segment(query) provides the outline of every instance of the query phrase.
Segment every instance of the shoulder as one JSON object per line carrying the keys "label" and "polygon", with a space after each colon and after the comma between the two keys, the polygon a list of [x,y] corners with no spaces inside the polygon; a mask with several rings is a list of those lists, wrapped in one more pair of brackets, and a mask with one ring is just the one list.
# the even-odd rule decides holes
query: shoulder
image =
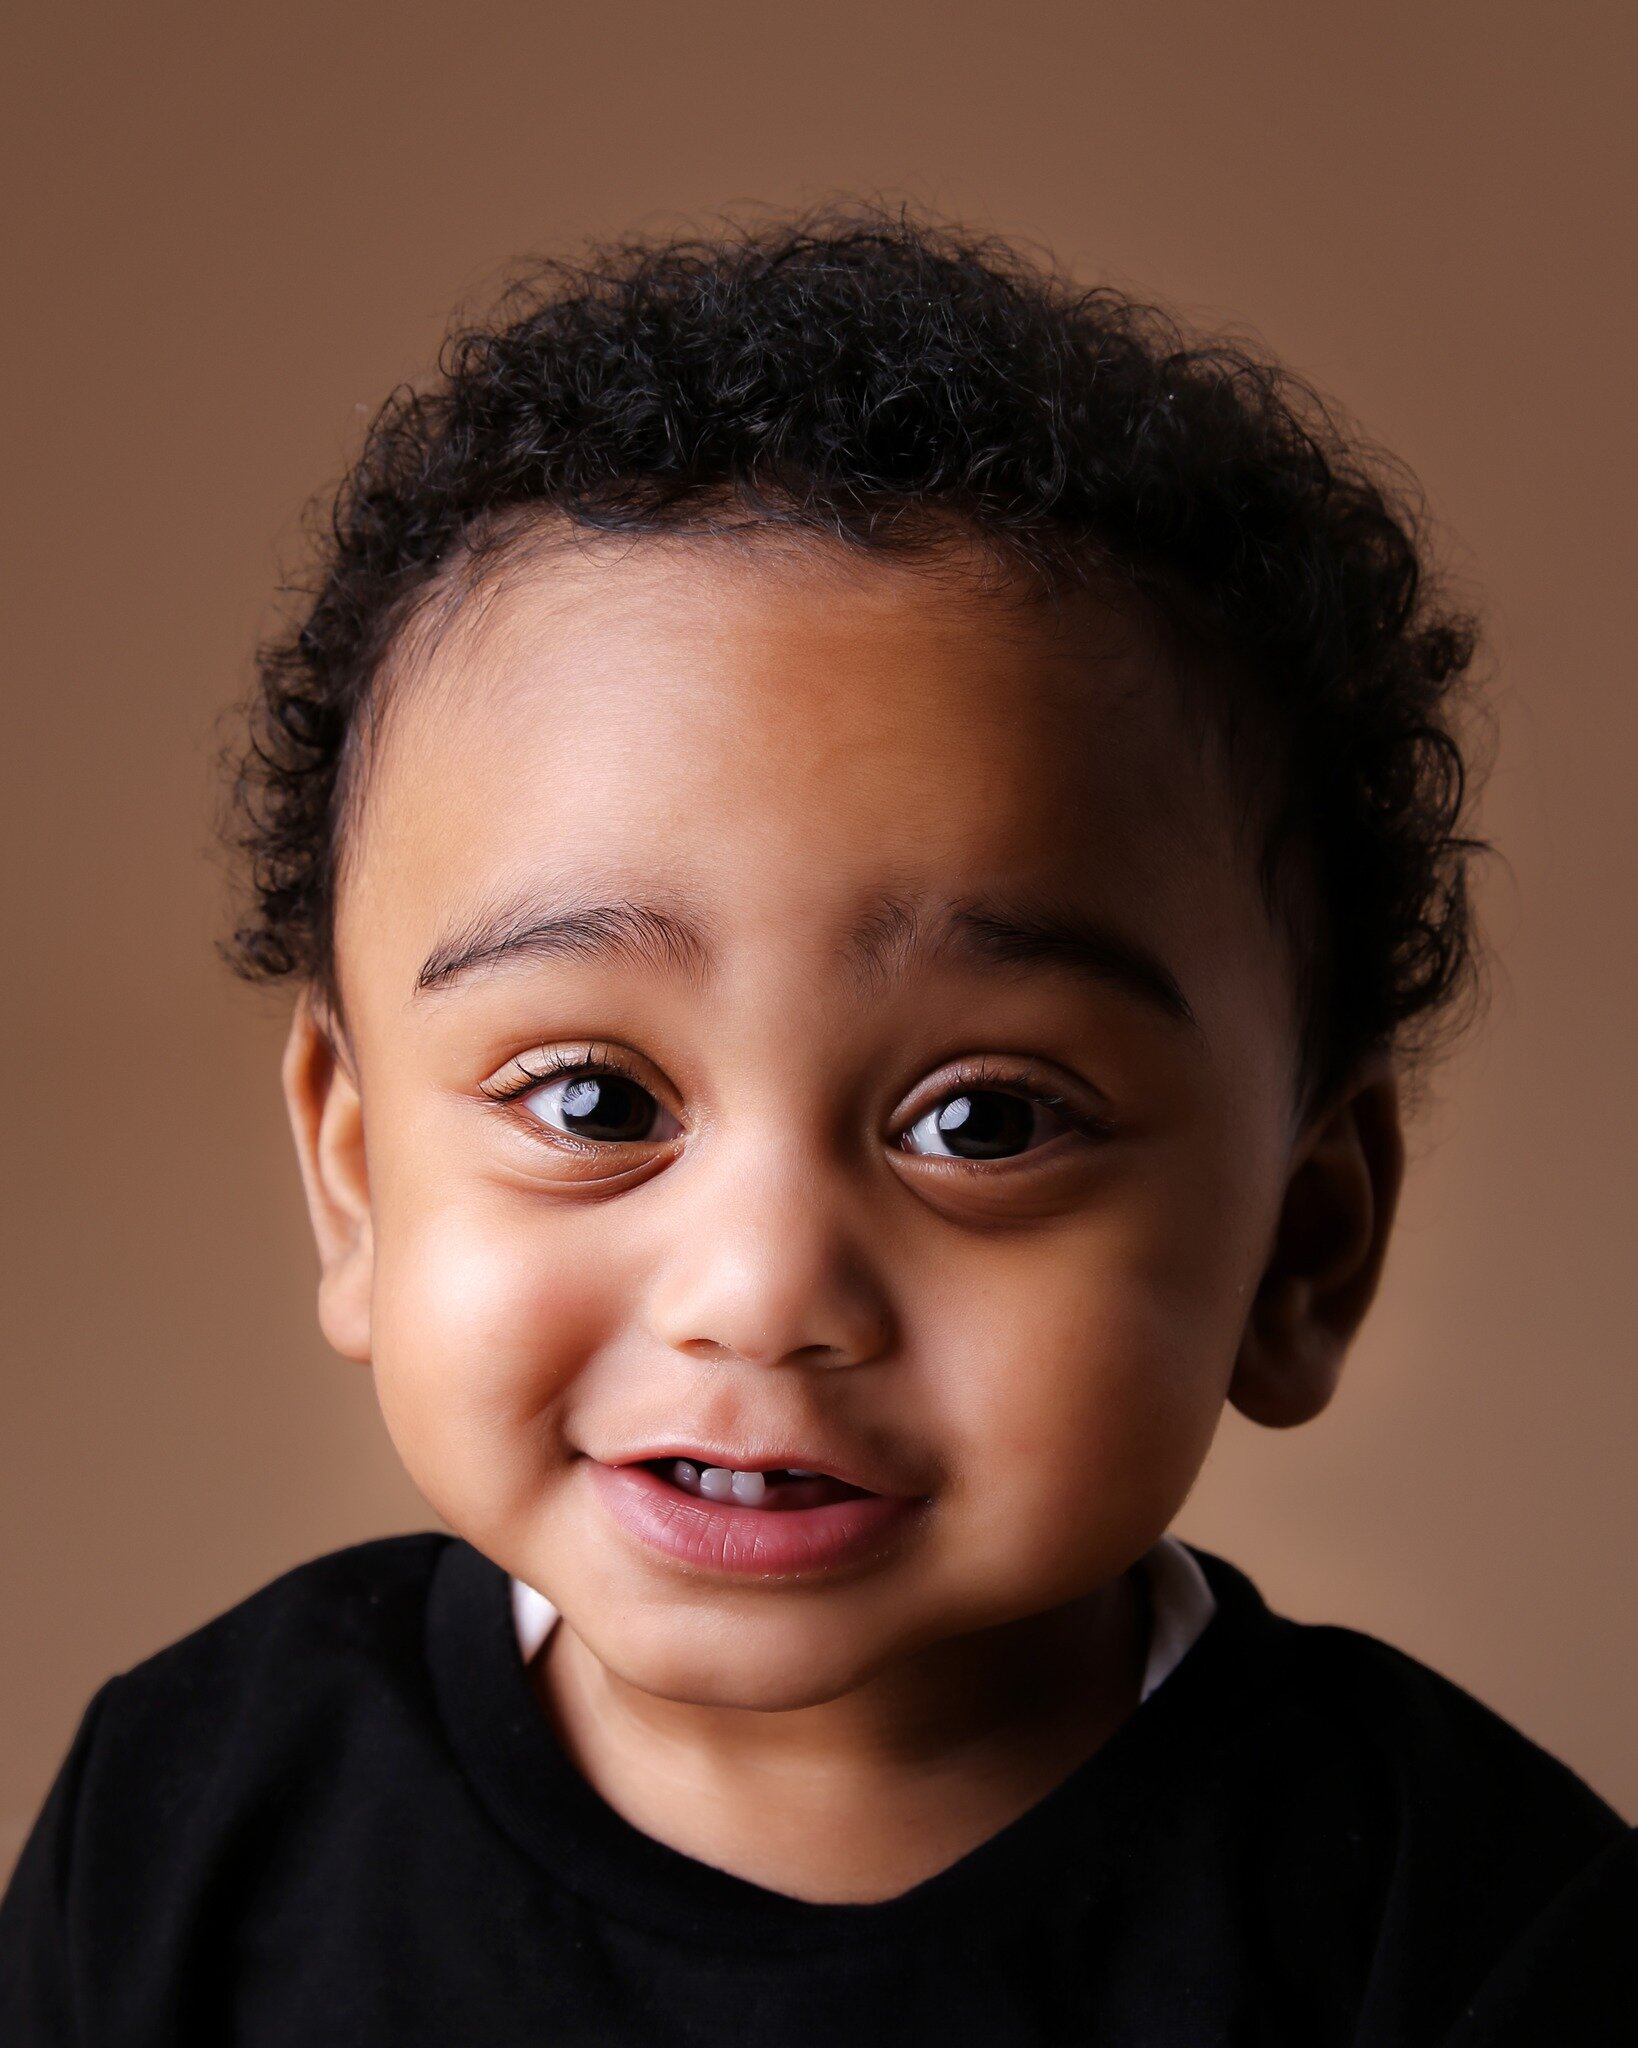
{"label": "shoulder", "polygon": [[1372,1747],[1390,1761],[1399,1783],[1455,1814],[1470,1817],[1504,1806],[1510,1831],[1599,1846],[1625,1832],[1625,1823],[1571,1768],[1458,1684],[1388,1643],[1343,1626],[1290,1624],[1293,1656],[1307,1675],[1310,1700],[1342,1738]]}
{"label": "shoulder", "polygon": [[183,1693],[212,1680],[234,1683],[269,1657],[349,1657],[389,1654],[406,1629],[418,1629],[432,1572],[451,1538],[433,1531],[374,1540],[334,1551],[291,1568],[212,1619],[110,1681],[126,1703],[147,1695]]}
{"label": "shoulder", "polygon": [[[34,2037],[174,2038],[170,2023],[127,2025],[191,1935],[202,1901],[223,1899],[224,1872],[248,1884],[288,1841],[300,1841],[308,1859],[337,1812],[383,1806],[436,1776],[441,1756],[423,1649],[428,1592],[451,1537],[430,1532],[366,1543],[317,1558],[285,1573],[191,1633],[103,1684],[88,1706],[0,1904],[0,2036],[20,2012]],[[106,1998],[122,2017],[95,2031],[70,2016]]]}
{"label": "shoulder", "polygon": [[[1243,1640],[1262,1646],[1259,1739],[1303,1816],[1300,1833],[1315,1855],[1330,1836],[1366,1836],[1378,1844],[1381,1891],[1368,2009],[1374,2017],[1361,2039],[1408,2039],[1408,2013],[1432,2011],[1479,2026],[1479,2014],[1630,2010],[1636,1996],[1628,1942],[1615,1937],[1618,1916],[1630,1910],[1638,1869],[1634,1832],[1573,1770],[1459,1685],[1388,1643],[1347,1627],[1305,1624],[1270,1615],[1250,1581],[1220,1559],[1201,1557],[1221,1608],[1240,1617]],[[1475,2043],[1547,2038],[1513,2031],[1498,2018],[1470,2036]]]}
{"label": "shoulder", "polygon": [[84,1773],[100,1805],[181,1805],[225,1780],[274,1772],[320,1723],[330,1743],[343,1743],[391,1710],[410,1711],[426,1687],[423,1641],[427,1595],[435,1568],[451,1538],[428,1532],[366,1542],[317,1557],[284,1573],[195,1630],[107,1682],[91,1704]]}
{"label": "shoulder", "polygon": [[1338,1752],[1367,1754],[1385,1777],[1401,1787],[1409,1820],[1427,1800],[1468,1819],[1503,1802],[1516,1830],[1532,1824],[1598,1845],[1625,1833],[1625,1823],[1573,1770],[1460,1685],[1385,1641],[1348,1627],[1299,1622],[1270,1613],[1249,1578],[1222,1559],[1196,1552],[1222,1608],[1246,1625],[1259,1619],[1280,1702],[1292,1720],[1307,1724],[1316,1741]]}
{"label": "shoulder", "polygon": [[1308,1706],[1333,1741],[1375,1758],[1393,1799],[1402,1889],[1432,1907],[1444,1895],[1446,1921],[1469,1911],[1521,1927],[1629,1835],[1625,1821],[1570,1767],[1452,1680],[1385,1642],[1343,1627],[1292,1625],[1292,1657],[1305,1674]]}

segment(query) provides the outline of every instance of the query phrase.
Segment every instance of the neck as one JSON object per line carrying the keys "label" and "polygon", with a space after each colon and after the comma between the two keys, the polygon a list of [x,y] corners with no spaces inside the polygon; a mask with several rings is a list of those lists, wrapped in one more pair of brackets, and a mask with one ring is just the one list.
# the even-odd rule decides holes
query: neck
{"label": "neck", "polygon": [[951,1864],[1038,1802],[1102,1744],[1137,1703],[1144,1654],[1142,1604],[1131,1576],[1065,1607],[928,1646],[836,1699],[784,1712],[701,1705],[648,1694],[611,1671],[561,1619],[535,1667],[537,1690],[565,1751],[597,1792],[630,1824],[683,1853],[777,1891],[816,1901],[864,1902],[894,1896]]}

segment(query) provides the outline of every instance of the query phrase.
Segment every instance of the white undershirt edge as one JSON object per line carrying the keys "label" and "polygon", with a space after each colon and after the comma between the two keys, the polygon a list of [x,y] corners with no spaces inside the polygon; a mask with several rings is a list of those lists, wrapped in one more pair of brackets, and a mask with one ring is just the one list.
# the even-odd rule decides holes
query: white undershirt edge
{"label": "white undershirt edge", "polygon": [[[1142,1559],[1148,1580],[1152,1614],[1152,1627],[1139,1701],[1147,1700],[1178,1665],[1206,1627],[1216,1609],[1216,1599],[1197,1561],[1181,1542],[1167,1534]],[[515,1631],[524,1663],[530,1662],[542,1646],[558,1618],[558,1611],[542,1594],[515,1577],[510,1582]]]}

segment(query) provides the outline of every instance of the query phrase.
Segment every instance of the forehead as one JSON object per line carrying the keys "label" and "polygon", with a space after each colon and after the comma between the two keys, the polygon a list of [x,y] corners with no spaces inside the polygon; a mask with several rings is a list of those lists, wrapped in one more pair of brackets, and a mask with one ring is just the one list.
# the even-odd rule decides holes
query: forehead
{"label": "forehead", "polygon": [[847,555],[839,549],[653,538],[550,548],[514,559],[407,654],[390,686],[340,892],[337,935],[343,987],[362,949],[380,964],[386,932],[408,981],[450,930],[534,897],[677,896],[731,945],[827,946],[881,901],[994,894],[1053,899],[1145,924],[1148,938],[1184,946],[1189,925],[1264,926],[1223,784],[1162,653],[1138,623],[1085,592],[1051,603],[963,562],[932,564]]}

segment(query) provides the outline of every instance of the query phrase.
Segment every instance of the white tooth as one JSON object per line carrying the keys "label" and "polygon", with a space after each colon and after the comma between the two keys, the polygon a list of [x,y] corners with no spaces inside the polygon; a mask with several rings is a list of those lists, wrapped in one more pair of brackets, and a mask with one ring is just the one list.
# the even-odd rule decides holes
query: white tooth
{"label": "white tooth", "polygon": [[718,1501],[725,1501],[734,1498],[734,1472],[728,1468],[706,1467],[699,1472],[699,1492],[706,1498]]}
{"label": "white tooth", "polygon": [[819,1472],[800,1468],[786,1468],[789,1476],[795,1479],[810,1479],[822,1476]]}
{"label": "white tooth", "polygon": [[679,1459],[673,1462],[673,1483],[686,1490],[697,1491],[699,1486],[700,1468],[691,1461]]}
{"label": "white tooth", "polygon": [[736,1471],[732,1473],[731,1485],[733,1498],[741,1505],[756,1506],[761,1503],[767,1490],[767,1481],[760,1471]]}

